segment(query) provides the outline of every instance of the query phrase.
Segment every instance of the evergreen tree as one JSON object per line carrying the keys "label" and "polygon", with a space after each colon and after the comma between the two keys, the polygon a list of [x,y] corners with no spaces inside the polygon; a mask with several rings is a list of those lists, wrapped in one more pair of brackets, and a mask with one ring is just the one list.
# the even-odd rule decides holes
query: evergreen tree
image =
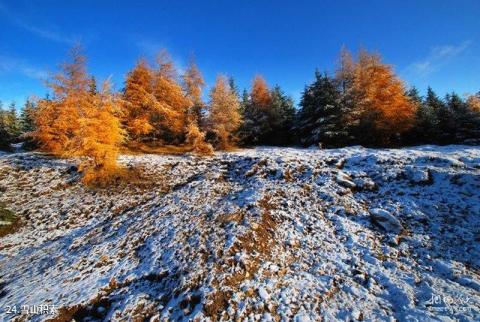
{"label": "evergreen tree", "polygon": [[96,78],[93,76],[91,76],[89,84],[89,90],[92,95],[96,95],[98,93],[97,86]]}
{"label": "evergreen tree", "polygon": [[296,112],[292,98],[287,96],[277,84],[271,91],[271,104],[272,116],[270,121],[272,130],[267,137],[265,143],[275,145],[286,145],[294,143],[292,132],[293,124]]}
{"label": "evergreen tree", "polygon": [[31,132],[35,130],[35,126],[34,121],[36,107],[32,100],[31,99],[27,99],[23,108],[22,109],[20,116],[20,124],[21,132],[25,134]]}
{"label": "evergreen tree", "polygon": [[451,133],[454,140],[452,143],[462,143],[469,139],[479,138],[479,128],[480,124],[478,114],[474,112],[462,98],[454,92],[446,96],[447,107],[452,115],[452,121],[446,124],[450,127],[446,129]]}
{"label": "evergreen tree", "polygon": [[230,76],[229,79],[229,86],[232,92],[236,95],[239,100],[240,98],[240,93],[237,85],[236,84],[235,80],[233,76]]}
{"label": "evergreen tree", "polygon": [[5,121],[8,133],[9,133],[10,138],[11,142],[17,142],[21,133],[20,121],[18,116],[17,113],[16,104],[17,103],[13,102],[9,105],[9,110],[5,112]]}
{"label": "evergreen tree", "polygon": [[3,108],[3,104],[0,100],[0,150],[9,151],[11,148],[10,144],[12,139],[9,132],[6,120],[6,112]]}
{"label": "evergreen tree", "polygon": [[438,106],[440,102],[435,101],[438,99],[430,87],[427,92],[427,97],[424,102],[416,87],[412,87],[406,94],[410,100],[416,107],[416,115],[414,125],[407,134],[407,141],[410,143],[434,143],[437,141],[438,133],[438,119],[434,105]]}
{"label": "evergreen tree", "polygon": [[320,143],[332,146],[338,145],[345,140],[346,134],[343,123],[343,111],[340,102],[340,93],[336,85],[335,81],[326,74],[322,74],[317,70],[315,74],[315,78],[314,82],[306,87],[303,93],[300,104],[301,108],[298,115],[298,131],[302,145],[307,146]]}

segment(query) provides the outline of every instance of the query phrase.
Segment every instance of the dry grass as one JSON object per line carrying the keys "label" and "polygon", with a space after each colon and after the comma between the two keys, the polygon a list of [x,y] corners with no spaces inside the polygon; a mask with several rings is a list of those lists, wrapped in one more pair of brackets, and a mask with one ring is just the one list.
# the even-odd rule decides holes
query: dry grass
{"label": "dry grass", "polygon": [[192,152],[193,147],[188,145],[168,145],[162,146],[151,144],[130,142],[127,146],[122,148],[121,153],[124,154],[134,155],[147,154],[161,154],[176,155],[180,155],[185,153]]}
{"label": "dry grass", "polygon": [[16,232],[21,226],[19,217],[17,216],[11,211],[7,209],[5,204],[1,202],[0,203],[0,222],[8,223],[9,224],[2,224],[0,223],[0,237],[2,237],[8,234]]}
{"label": "dry grass", "polygon": [[[204,308],[206,316],[211,317],[214,321],[219,320],[228,307],[231,296],[233,292],[231,291],[239,288],[243,281],[254,276],[259,269],[262,261],[269,257],[275,244],[275,229],[277,224],[269,212],[276,207],[271,202],[271,196],[266,196],[259,201],[259,205],[262,210],[261,222],[253,226],[251,230],[244,235],[239,237],[237,243],[232,247],[231,252],[232,257],[236,253],[242,251],[249,255],[250,261],[244,264],[243,270],[237,271],[226,277],[223,283],[227,290],[219,286],[217,291],[210,296],[210,301]],[[217,270],[222,271],[221,265],[217,265]]]}

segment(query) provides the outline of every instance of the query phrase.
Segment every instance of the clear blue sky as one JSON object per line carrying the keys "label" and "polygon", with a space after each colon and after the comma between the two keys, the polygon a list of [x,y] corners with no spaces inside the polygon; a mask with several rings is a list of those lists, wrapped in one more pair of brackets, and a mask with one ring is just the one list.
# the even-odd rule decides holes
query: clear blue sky
{"label": "clear blue sky", "polygon": [[111,74],[117,89],[122,88],[125,74],[141,55],[150,57],[161,47],[167,48],[181,68],[193,53],[207,81],[211,86],[217,73],[225,73],[235,77],[240,88],[248,87],[255,73],[262,73],[271,85],[278,83],[289,94],[297,100],[306,83],[311,82],[315,68],[332,70],[342,43],[355,52],[359,47],[380,51],[386,62],[394,65],[396,71],[408,84],[417,86],[423,93],[429,84],[441,95],[453,90],[462,93],[480,91],[480,0],[406,0],[386,1],[382,0],[258,1],[131,1],[126,5],[120,1],[0,0],[0,98],[4,104],[14,100],[22,104],[28,95],[44,96],[46,92],[42,80],[62,62],[68,49],[78,40],[82,43],[87,54],[89,71],[102,80]]}

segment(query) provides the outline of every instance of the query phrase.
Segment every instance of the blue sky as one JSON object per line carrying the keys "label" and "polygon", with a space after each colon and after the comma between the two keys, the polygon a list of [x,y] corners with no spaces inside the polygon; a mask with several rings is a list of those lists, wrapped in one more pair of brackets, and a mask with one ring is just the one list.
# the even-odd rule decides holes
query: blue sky
{"label": "blue sky", "polygon": [[152,57],[160,48],[166,48],[181,68],[193,54],[209,85],[213,84],[216,74],[223,73],[234,76],[240,88],[248,87],[254,75],[261,72],[271,85],[278,84],[297,101],[305,85],[312,80],[315,68],[332,71],[340,48],[343,44],[354,51],[361,47],[380,52],[386,62],[393,65],[396,71],[407,84],[417,86],[423,93],[429,85],[441,95],[453,90],[461,94],[480,91],[480,0],[414,0],[380,1],[367,0],[321,1],[221,1],[131,1],[128,5],[118,1],[0,0],[0,99],[6,104],[13,100],[22,103],[28,95],[44,96],[47,92],[42,82],[65,58],[66,52],[77,41],[81,42],[88,57],[88,70],[102,80],[111,76],[117,89],[122,88],[125,74],[140,56]]}

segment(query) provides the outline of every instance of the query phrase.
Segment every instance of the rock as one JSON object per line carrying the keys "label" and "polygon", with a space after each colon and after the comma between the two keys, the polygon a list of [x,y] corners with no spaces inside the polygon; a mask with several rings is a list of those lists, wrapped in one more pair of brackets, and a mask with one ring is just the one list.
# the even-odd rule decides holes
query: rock
{"label": "rock", "polygon": [[420,184],[427,184],[432,183],[432,178],[429,170],[427,169],[420,169],[412,166],[408,166],[404,169],[406,170],[406,175],[408,179],[411,183]]}
{"label": "rock", "polygon": [[392,215],[387,211],[383,209],[379,208],[370,209],[370,213],[372,222],[378,226],[382,228],[388,233],[398,234],[403,228],[401,223],[396,217]]}
{"label": "rock", "polygon": [[377,189],[377,186],[375,182],[371,179],[367,177],[363,178],[355,178],[353,181],[358,189],[361,190],[373,191]]}
{"label": "rock", "polygon": [[268,301],[270,297],[268,292],[267,291],[264,287],[260,287],[258,290],[259,296],[263,299],[261,300]]}
{"label": "rock", "polygon": [[355,188],[356,186],[356,184],[352,181],[351,177],[342,171],[338,171],[336,178],[337,183],[344,187],[351,189]]}
{"label": "rock", "polygon": [[310,322],[312,321],[308,315],[304,312],[300,312],[295,315],[294,320],[296,322]]}

